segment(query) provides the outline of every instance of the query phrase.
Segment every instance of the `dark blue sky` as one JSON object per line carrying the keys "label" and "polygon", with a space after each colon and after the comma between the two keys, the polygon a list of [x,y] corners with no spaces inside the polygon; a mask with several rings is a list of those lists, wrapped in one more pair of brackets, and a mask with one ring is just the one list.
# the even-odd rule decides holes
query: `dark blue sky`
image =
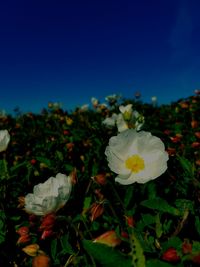
{"label": "dark blue sky", "polygon": [[77,106],[89,103],[92,96],[96,97],[103,102],[105,96],[115,93],[119,93],[126,97],[132,97],[136,91],[141,91],[143,102],[151,102],[151,96],[157,95],[159,104],[167,103],[192,95],[195,89],[200,88],[200,0],[85,0],[40,1],[34,0],[7,0],[0,3],[0,109],[4,109],[10,112],[17,106],[24,112],[30,111],[39,112],[43,107],[47,107],[48,101],[62,102],[65,109],[72,109]]}

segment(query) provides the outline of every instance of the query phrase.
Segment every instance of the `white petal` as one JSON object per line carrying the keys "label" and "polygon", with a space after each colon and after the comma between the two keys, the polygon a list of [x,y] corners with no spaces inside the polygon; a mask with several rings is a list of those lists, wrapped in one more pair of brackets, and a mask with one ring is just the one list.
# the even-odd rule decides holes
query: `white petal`
{"label": "white petal", "polygon": [[10,141],[10,135],[7,130],[0,130],[0,152],[5,151],[7,148],[8,144]]}

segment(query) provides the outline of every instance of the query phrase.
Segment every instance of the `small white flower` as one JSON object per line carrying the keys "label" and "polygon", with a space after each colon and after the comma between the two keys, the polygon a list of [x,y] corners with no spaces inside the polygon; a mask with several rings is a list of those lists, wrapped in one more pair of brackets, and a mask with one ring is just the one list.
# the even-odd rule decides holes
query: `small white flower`
{"label": "small white flower", "polygon": [[43,183],[34,186],[33,191],[33,193],[30,193],[25,196],[25,210],[29,213],[33,213],[33,214],[42,216],[52,212],[56,212],[59,209],[65,205],[70,196],[72,184],[71,183],[71,177],[64,174],[58,173],[55,177],[51,177]]}
{"label": "small white flower", "polygon": [[8,131],[6,130],[0,130],[0,152],[2,152],[6,150],[9,142],[10,142],[10,135]]}
{"label": "small white flower", "polygon": [[115,180],[120,183],[124,185],[131,184],[135,182],[141,183],[145,183],[158,177],[167,170],[167,166],[168,154],[165,150],[164,144],[161,139],[155,136],[152,136],[150,132],[143,131],[139,132],[133,129],[128,129],[115,136],[110,138],[109,143],[105,151],[107,157],[108,163],[109,168],[114,172],[118,174]]}
{"label": "small white flower", "polygon": [[91,101],[92,105],[95,107],[97,107],[99,103],[99,100],[97,98],[93,97],[92,96]]}
{"label": "small white flower", "polygon": [[108,107],[106,103],[102,103],[98,105],[97,108],[97,112],[101,113],[102,111],[107,109]]}
{"label": "small white flower", "polygon": [[152,96],[151,98],[152,104],[154,107],[157,105],[157,97],[156,96]]}
{"label": "small white flower", "polygon": [[119,109],[121,113],[122,113],[124,118],[126,121],[131,119],[132,114],[133,110],[132,108],[132,104],[127,104],[129,105],[123,106],[124,105],[119,106]]}
{"label": "small white flower", "polygon": [[157,97],[156,96],[152,96],[151,99],[152,102],[157,102]]}
{"label": "small white flower", "polygon": [[128,114],[129,119],[128,121],[124,119],[124,114],[119,114],[116,120],[116,124],[119,132],[125,131],[126,129],[131,128],[136,129],[138,131],[140,130],[144,123],[144,117],[141,115],[136,111],[132,111],[132,112],[129,116]]}
{"label": "small white flower", "polygon": [[80,107],[80,111],[84,112],[87,111],[88,111],[89,107],[89,105],[87,104],[85,104]]}
{"label": "small white flower", "polygon": [[104,119],[102,123],[109,128],[111,128],[115,126],[116,122],[116,120],[118,116],[116,113],[113,113],[111,117],[106,117],[108,118]]}
{"label": "small white flower", "polygon": [[144,116],[143,116],[139,113],[137,111],[133,111],[132,118],[131,120],[133,121],[135,125],[135,129],[138,131],[140,130],[143,125],[145,120],[144,121]]}
{"label": "small white flower", "polygon": [[105,97],[105,99],[108,103],[109,101],[110,106],[111,105],[117,102],[118,98],[119,100],[121,96],[116,94],[111,94],[113,95],[109,95]]}
{"label": "small white flower", "polygon": [[138,131],[140,130],[144,123],[144,117],[135,110],[136,111],[133,111],[132,106],[132,104],[127,104],[129,105],[123,106],[124,105],[119,106],[120,113],[119,114],[113,113],[111,117],[105,119],[102,123],[108,127],[113,127],[116,125],[118,129],[118,132],[122,132],[130,128],[136,129]]}

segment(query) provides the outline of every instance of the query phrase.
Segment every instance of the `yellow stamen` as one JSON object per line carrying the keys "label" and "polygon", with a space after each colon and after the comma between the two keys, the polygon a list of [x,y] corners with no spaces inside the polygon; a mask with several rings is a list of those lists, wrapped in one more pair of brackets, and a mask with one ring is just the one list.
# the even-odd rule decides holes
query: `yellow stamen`
{"label": "yellow stamen", "polygon": [[132,171],[132,172],[137,173],[145,168],[144,162],[143,158],[142,158],[138,155],[132,155],[132,156],[128,158],[125,162],[126,167]]}

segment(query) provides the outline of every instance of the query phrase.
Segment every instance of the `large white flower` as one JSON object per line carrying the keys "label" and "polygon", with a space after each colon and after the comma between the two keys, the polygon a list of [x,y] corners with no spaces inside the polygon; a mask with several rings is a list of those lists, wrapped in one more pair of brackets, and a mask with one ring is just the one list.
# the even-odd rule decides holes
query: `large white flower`
{"label": "large white flower", "polygon": [[5,151],[7,148],[8,144],[10,141],[10,135],[8,131],[6,130],[0,130],[0,152]]}
{"label": "large white flower", "polygon": [[56,212],[59,209],[65,205],[70,196],[72,184],[71,183],[71,177],[64,174],[58,173],[55,177],[51,177],[46,181],[37,185],[35,185],[33,189],[33,193],[30,193],[25,196],[25,209],[28,213],[32,213],[36,215],[45,215],[52,212]]}
{"label": "large white flower", "polygon": [[165,150],[164,144],[159,137],[154,136],[149,132],[142,131],[138,132],[133,129],[128,129],[115,136],[110,138],[109,143],[105,151],[106,157],[107,155],[108,165],[112,171],[118,174],[115,180],[120,183],[124,185],[131,184],[135,182],[141,183],[145,183],[158,177],[167,170],[167,166],[168,154]]}

